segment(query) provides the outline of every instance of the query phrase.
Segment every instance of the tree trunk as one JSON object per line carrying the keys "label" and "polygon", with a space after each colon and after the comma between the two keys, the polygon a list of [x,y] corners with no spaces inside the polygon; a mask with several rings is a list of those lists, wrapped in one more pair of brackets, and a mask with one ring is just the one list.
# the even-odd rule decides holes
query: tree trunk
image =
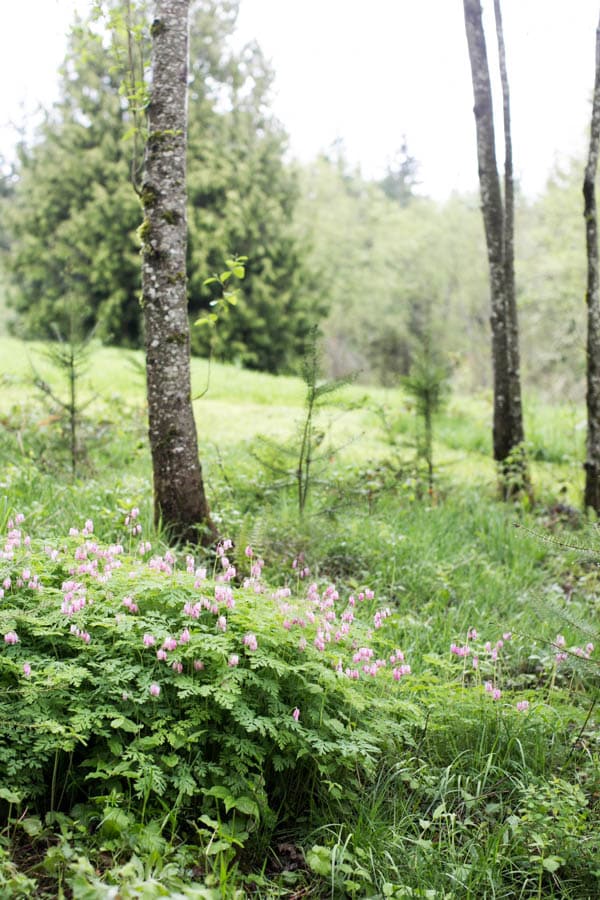
{"label": "tree trunk", "polygon": [[494,7],[500,72],[503,100],[503,117],[505,152],[504,199],[504,265],[507,327],[507,345],[508,367],[510,432],[519,444],[523,444],[524,436],[522,413],[518,320],[516,298],[514,255],[514,187],[510,106],[510,99],[500,0],[494,0]]}
{"label": "tree trunk", "polygon": [[518,336],[514,280],[514,197],[508,85],[499,4],[495,1],[497,30],[504,104],[505,168],[505,200],[503,204],[496,158],[492,95],[480,0],[463,0],[466,31],[473,85],[480,191],[490,277],[493,387],[494,391],[493,436],[494,459],[500,464],[502,494],[507,498],[523,490],[530,490],[526,461],[523,451],[524,432],[522,417],[519,365]]}
{"label": "tree trunk", "polygon": [[184,541],[210,543],[216,535],[205,496],[198,451],[197,436],[191,399],[190,342],[187,303],[186,256],[187,240],[186,195],[188,13],[189,0],[157,0],[155,17],[152,27],[152,76],[142,197],[145,219],[140,230],[142,241],[142,297],[145,326],[149,433],[153,468],[155,521],[162,524],[173,538]]}
{"label": "tree trunk", "polygon": [[587,259],[587,284],[586,297],[588,316],[587,347],[587,450],[585,466],[586,476],[584,502],[586,508],[591,507],[600,515],[600,311],[597,212],[595,188],[600,137],[600,20],[596,32],[596,64],[589,150],[583,185]]}

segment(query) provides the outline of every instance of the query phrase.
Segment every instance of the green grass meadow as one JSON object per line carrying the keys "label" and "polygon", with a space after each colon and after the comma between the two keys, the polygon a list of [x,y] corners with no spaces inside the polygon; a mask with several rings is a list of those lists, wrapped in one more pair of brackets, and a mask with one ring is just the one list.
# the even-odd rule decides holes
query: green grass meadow
{"label": "green grass meadow", "polygon": [[585,421],[584,408],[524,399],[535,503],[500,504],[491,452],[491,396],[453,396],[435,425],[435,488],[430,492],[415,454],[417,423],[409,399],[399,390],[347,385],[319,412],[307,509],[299,516],[295,470],[305,388],[301,379],[260,374],[197,359],[192,360],[193,395],[194,403],[205,482],[220,536],[233,542],[214,551],[172,547],[153,523],[142,354],[95,346],[78,385],[82,411],[76,474],[71,472],[60,412],[33,383],[38,377],[63,397],[63,378],[39,346],[0,336],[0,512],[1,540],[0,661],[0,897],[395,898],[594,898],[600,896],[600,729],[598,721],[598,536],[596,523],[581,514]]}

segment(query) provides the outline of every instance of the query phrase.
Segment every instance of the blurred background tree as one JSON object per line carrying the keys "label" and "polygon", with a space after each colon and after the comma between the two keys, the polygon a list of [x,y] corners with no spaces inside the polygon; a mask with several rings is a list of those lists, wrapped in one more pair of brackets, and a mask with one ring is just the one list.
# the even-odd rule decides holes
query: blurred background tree
{"label": "blurred background tree", "polygon": [[[423,313],[431,314],[441,352],[451,352],[457,363],[453,378],[459,389],[488,389],[491,383],[487,266],[478,196],[457,193],[438,202],[421,194],[418,164],[407,137],[381,177],[369,179],[345,161],[342,144],[302,166],[287,159],[287,135],[270,109],[273,74],[258,46],[234,44],[238,0],[199,0],[192,10],[188,170],[189,184],[189,297],[192,322],[210,305],[214,289],[203,282],[233,254],[249,256],[238,306],[217,331],[214,357],[273,372],[295,371],[312,326],[318,322],[325,339],[324,367],[328,377],[359,370],[361,380],[393,384],[410,370]],[[109,68],[105,34],[91,22],[77,21],[73,30],[61,77],[61,95],[32,140],[21,139],[17,167],[3,166],[0,183],[0,259],[15,328],[26,337],[51,337],[53,325],[64,331],[73,301],[81,308],[86,323],[103,342],[135,347],[142,344],[137,230],[142,212],[129,183],[132,142],[123,139],[131,127],[125,98],[118,93],[122,74]],[[516,265],[524,386],[582,398],[585,366],[585,249],[581,233],[581,158],[556,168],[539,197],[524,198],[516,185]],[[208,353],[208,333],[192,328],[193,353]]]}

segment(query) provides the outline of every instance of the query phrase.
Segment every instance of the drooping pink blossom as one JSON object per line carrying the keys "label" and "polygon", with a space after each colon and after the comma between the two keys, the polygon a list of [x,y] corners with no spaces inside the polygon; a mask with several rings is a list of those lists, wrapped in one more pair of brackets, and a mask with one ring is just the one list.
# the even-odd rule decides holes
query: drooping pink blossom
{"label": "drooping pink blossom", "polygon": [[411,668],[409,664],[404,664],[400,666],[393,668],[392,673],[394,680],[399,680],[406,675],[411,674]]}
{"label": "drooping pink blossom", "polygon": [[252,633],[248,633],[244,636],[243,641],[244,645],[251,651],[256,651],[258,646],[256,635]]}

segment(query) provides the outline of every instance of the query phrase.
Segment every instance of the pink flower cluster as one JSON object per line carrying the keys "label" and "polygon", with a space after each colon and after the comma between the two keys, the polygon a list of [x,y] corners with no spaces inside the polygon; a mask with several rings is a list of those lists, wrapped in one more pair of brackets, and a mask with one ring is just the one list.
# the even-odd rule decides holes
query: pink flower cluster
{"label": "pink flower cluster", "polygon": [[7,524],[8,528],[7,538],[3,549],[0,553],[0,559],[11,560],[14,558],[14,551],[22,545],[29,547],[31,540],[29,535],[23,536],[22,532],[17,526],[23,523],[25,516],[20,513],[16,515],[14,520],[10,519]]}
{"label": "pink flower cluster", "polygon": [[[281,625],[288,631],[301,629],[297,642],[298,653],[306,650],[311,636],[318,651],[324,653],[333,642],[341,647],[342,655],[333,665],[341,675],[354,680],[364,677],[373,678],[387,666],[396,682],[411,672],[410,666],[405,663],[403,651],[397,650],[388,659],[376,658],[376,650],[353,636],[356,631],[355,604],[374,600],[374,591],[366,589],[342,602],[334,584],[321,587],[314,581],[307,585],[305,596],[293,601],[290,587],[286,586],[274,591],[270,600],[281,613]],[[94,538],[94,522],[88,518],[82,528],[72,527],[67,550],[46,546],[45,553],[53,562],[70,556],[72,564],[65,563],[69,576],[62,584],[61,612],[75,623],[70,625],[70,633],[89,645],[91,638],[84,621],[94,597],[121,597],[121,605],[131,614],[140,613],[134,592],[121,592],[120,588],[106,594],[93,593],[89,581],[106,584],[123,564],[124,547],[120,544],[102,546]],[[231,582],[237,573],[226,552],[232,548],[232,541],[223,541],[218,548],[213,598],[206,587],[206,568],[196,568],[196,561],[190,553],[182,561],[179,569],[174,553],[169,551],[128,567],[127,576],[134,579],[141,575],[144,568],[172,579],[174,585],[188,591],[182,603],[182,612],[193,621],[205,614],[213,617],[215,630],[223,632],[231,631],[227,618],[228,611],[235,609],[236,602]],[[144,648],[152,648],[157,660],[167,663],[176,675],[184,672],[185,658],[179,658],[184,647],[192,642],[192,625],[182,630],[178,638],[171,634],[158,636],[149,632],[139,635]],[[29,567],[24,567],[15,575],[5,577],[1,592],[23,586],[43,590],[39,580]],[[266,592],[261,580],[264,562],[247,546],[245,554],[250,563],[250,577],[243,582],[258,593]],[[13,556],[18,548],[30,546],[30,539],[23,536],[19,528],[22,518],[11,524],[5,548]],[[372,628],[377,632],[393,613],[388,606],[373,611]],[[258,651],[258,638],[252,631],[241,636],[240,646],[249,654]],[[134,506],[125,517],[125,524],[134,536],[139,533],[138,509]],[[235,668],[240,664],[240,653],[230,652],[226,658],[228,667]],[[298,557],[295,568],[302,577],[308,577],[311,569]],[[151,545],[141,541],[135,554],[139,558],[150,552]],[[196,672],[204,670],[204,661],[190,658],[189,663]],[[18,643],[17,632],[7,632],[4,638],[6,644]],[[210,596],[192,597],[190,584],[193,578],[193,590],[206,591]],[[160,696],[160,686],[154,681],[150,687],[151,696]],[[30,664],[25,662],[23,671],[27,677],[31,672]],[[117,622],[128,621],[121,614],[116,613]],[[368,630],[366,640],[371,641],[374,631]]]}
{"label": "pink flower cluster", "polygon": [[125,607],[129,609],[130,612],[134,614],[139,612],[139,606],[134,602],[132,597],[127,596],[123,598],[122,603]]}
{"label": "pink flower cluster", "polygon": [[492,699],[495,700],[499,700],[502,694],[501,690],[495,687],[491,681],[484,681],[484,687],[485,691],[490,694]]}
{"label": "pink flower cluster", "polygon": [[62,583],[63,600],[61,607],[61,612],[69,617],[84,609],[87,602],[86,593],[86,589],[83,583],[70,580]]}
{"label": "pink flower cluster", "polygon": [[256,651],[258,647],[257,639],[255,634],[251,633],[246,633],[243,639],[244,644],[248,649],[250,651]]}
{"label": "pink flower cluster", "polygon": [[90,634],[85,630],[80,629],[74,624],[70,626],[70,633],[84,641],[84,643],[89,644],[91,640]]}
{"label": "pink flower cluster", "polygon": [[142,526],[137,521],[139,514],[139,510],[137,507],[133,507],[125,517],[124,523],[126,527],[130,527],[130,534],[134,537],[142,533]]}
{"label": "pink flower cluster", "polygon": [[373,621],[375,629],[381,628],[385,619],[391,616],[391,611],[387,606],[385,609],[379,610],[375,613]]}
{"label": "pink flower cluster", "polygon": [[398,667],[394,667],[392,670],[392,673],[394,680],[399,680],[406,675],[411,674],[411,668],[409,664],[404,664]]}
{"label": "pink flower cluster", "polygon": [[302,555],[299,557],[294,559],[292,563],[292,568],[296,571],[299,578],[304,579],[310,575],[310,568],[303,564],[304,560]]}
{"label": "pink flower cluster", "polygon": [[589,659],[594,649],[594,644],[590,642],[591,643],[586,644],[586,648],[574,647],[572,652],[577,656],[581,658]]}

